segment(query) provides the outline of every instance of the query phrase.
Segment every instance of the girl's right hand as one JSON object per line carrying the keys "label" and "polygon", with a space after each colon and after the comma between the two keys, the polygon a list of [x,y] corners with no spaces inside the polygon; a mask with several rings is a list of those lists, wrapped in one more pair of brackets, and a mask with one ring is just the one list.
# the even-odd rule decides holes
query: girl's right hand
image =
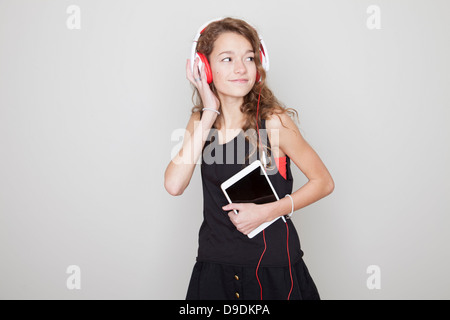
{"label": "girl's right hand", "polygon": [[198,66],[199,62],[199,58],[196,58],[194,64],[194,74],[192,71],[191,66],[190,59],[187,59],[186,72],[187,78],[197,89],[200,95],[204,107],[212,108],[218,111],[220,104],[218,99],[211,90],[209,85],[207,82],[207,78],[206,73],[204,69],[204,65],[202,65],[201,75],[200,76]]}

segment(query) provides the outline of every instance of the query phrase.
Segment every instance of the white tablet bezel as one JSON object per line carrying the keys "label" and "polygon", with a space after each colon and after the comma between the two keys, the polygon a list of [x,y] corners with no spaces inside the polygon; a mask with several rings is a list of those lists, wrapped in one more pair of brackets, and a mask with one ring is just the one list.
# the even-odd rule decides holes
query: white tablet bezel
{"label": "white tablet bezel", "polygon": [[[231,186],[257,168],[260,167],[263,173],[277,200],[280,200],[270,180],[267,175],[265,170],[262,164],[259,160],[255,160],[255,161],[237,173],[221,184],[221,188],[227,199],[229,203],[233,203],[232,202],[226,190]],[[285,218],[282,216],[274,219],[272,221],[266,222],[262,224],[247,235],[250,238],[252,238],[260,232],[266,228],[281,217],[284,222],[286,222]],[[235,210],[235,215],[239,213]]]}

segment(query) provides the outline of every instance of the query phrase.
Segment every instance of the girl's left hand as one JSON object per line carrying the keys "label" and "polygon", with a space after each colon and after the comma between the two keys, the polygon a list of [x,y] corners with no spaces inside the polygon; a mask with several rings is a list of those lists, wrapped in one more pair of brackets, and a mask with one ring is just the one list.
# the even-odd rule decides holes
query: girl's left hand
{"label": "girl's left hand", "polygon": [[233,211],[229,212],[228,215],[232,223],[236,226],[237,230],[246,235],[247,235],[263,223],[267,221],[270,221],[269,216],[269,211],[267,205],[259,205],[252,203],[231,203],[221,208],[226,211],[231,210],[238,210],[238,215]]}

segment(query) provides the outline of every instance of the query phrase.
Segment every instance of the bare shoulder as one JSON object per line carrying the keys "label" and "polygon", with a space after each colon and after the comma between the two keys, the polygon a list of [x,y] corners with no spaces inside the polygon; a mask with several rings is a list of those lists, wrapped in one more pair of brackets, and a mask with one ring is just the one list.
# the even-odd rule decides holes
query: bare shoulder
{"label": "bare shoulder", "polygon": [[290,116],[285,112],[283,113],[275,113],[270,116],[266,121],[266,127],[269,131],[274,130],[279,130],[284,132],[284,134],[288,134],[290,130],[291,135],[292,134],[296,134],[300,132],[297,126]]}
{"label": "bare shoulder", "polygon": [[291,118],[288,113],[284,112],[285,113],[275,113],[271,115],[269,119],[266,120],[266,126],[269,138],[271,142],[272,146],[279,150],[278,153],[280,157],[287,155],[292,158],[294,150],[300,146],[303,146],[305,142],[296,123]]}
{"label": "bare shoulder", "polygon": [[273,113],[266,121],[266,126],[268,137],[270,141],[273,153],[275,158],[279,157],[283,157],[287,154],[285,144],[286,141],[292,139],[292,136],[297,136],[298,129],[296,125],[289,115],[286,112],[282,113]]}

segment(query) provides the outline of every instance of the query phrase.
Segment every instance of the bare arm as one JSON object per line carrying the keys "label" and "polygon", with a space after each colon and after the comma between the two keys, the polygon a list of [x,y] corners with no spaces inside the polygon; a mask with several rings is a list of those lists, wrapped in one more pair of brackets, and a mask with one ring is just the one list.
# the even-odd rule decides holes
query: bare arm
{"label": "bare arm", "polygon": [[[189,184],[197,162],[200,156],[208,134],[216,119],[217,113],[206,109],[200,120],[200,113],[196,113],[192,115],[187,126],[182,147],[176,156],[170,162],[165,172],[164,180],[164,185],[167,191],[173,196],[181,195]],[[206,74],[204,70],[201,71],[201,81],[198,69],[198,58],[194,64],[194,75],[192,72],[188,58],[186,68],[187,78],[199,91],[203,104],[209,108],[218,110],[219,106],[219,101],[215,95],[211,91],[206,79]]]}
{"label": "bare arm", "polygon": [[[334,189],[334,182],[328,170],[318,155],[302,136],[298,128],[288,115],[284,114],[280,117],[286,127],[283,127],[277,116],[272,117],[271,124],[275,130],[279,130],[280,137],[279,140],[279,148],[291,158],[296,165],[305,175],[308,179],[307,183],[291,194],[294,202],[294,211],[305,207],[313,203],[330,194]],[[291,200],[288,198],[283,198],[276,202],[272,203],[270,210],[272,213],[269,219],[288,214],[291,212]],[[286,196],[280,194],[280,198]]]}
{"label": "bare arm", "polygon": [[189,184],[195,168],[195,166],[200,156],[209,131],[213,124],[217,115],[215,112],[204,112],[202,117],[200,120],[200,114],[196,113],[192,115],[187,126],[182,147],[178,153],[170,162],[165,172],[165,182],[164,186],[169,193],[174,196],[181,195]]}

